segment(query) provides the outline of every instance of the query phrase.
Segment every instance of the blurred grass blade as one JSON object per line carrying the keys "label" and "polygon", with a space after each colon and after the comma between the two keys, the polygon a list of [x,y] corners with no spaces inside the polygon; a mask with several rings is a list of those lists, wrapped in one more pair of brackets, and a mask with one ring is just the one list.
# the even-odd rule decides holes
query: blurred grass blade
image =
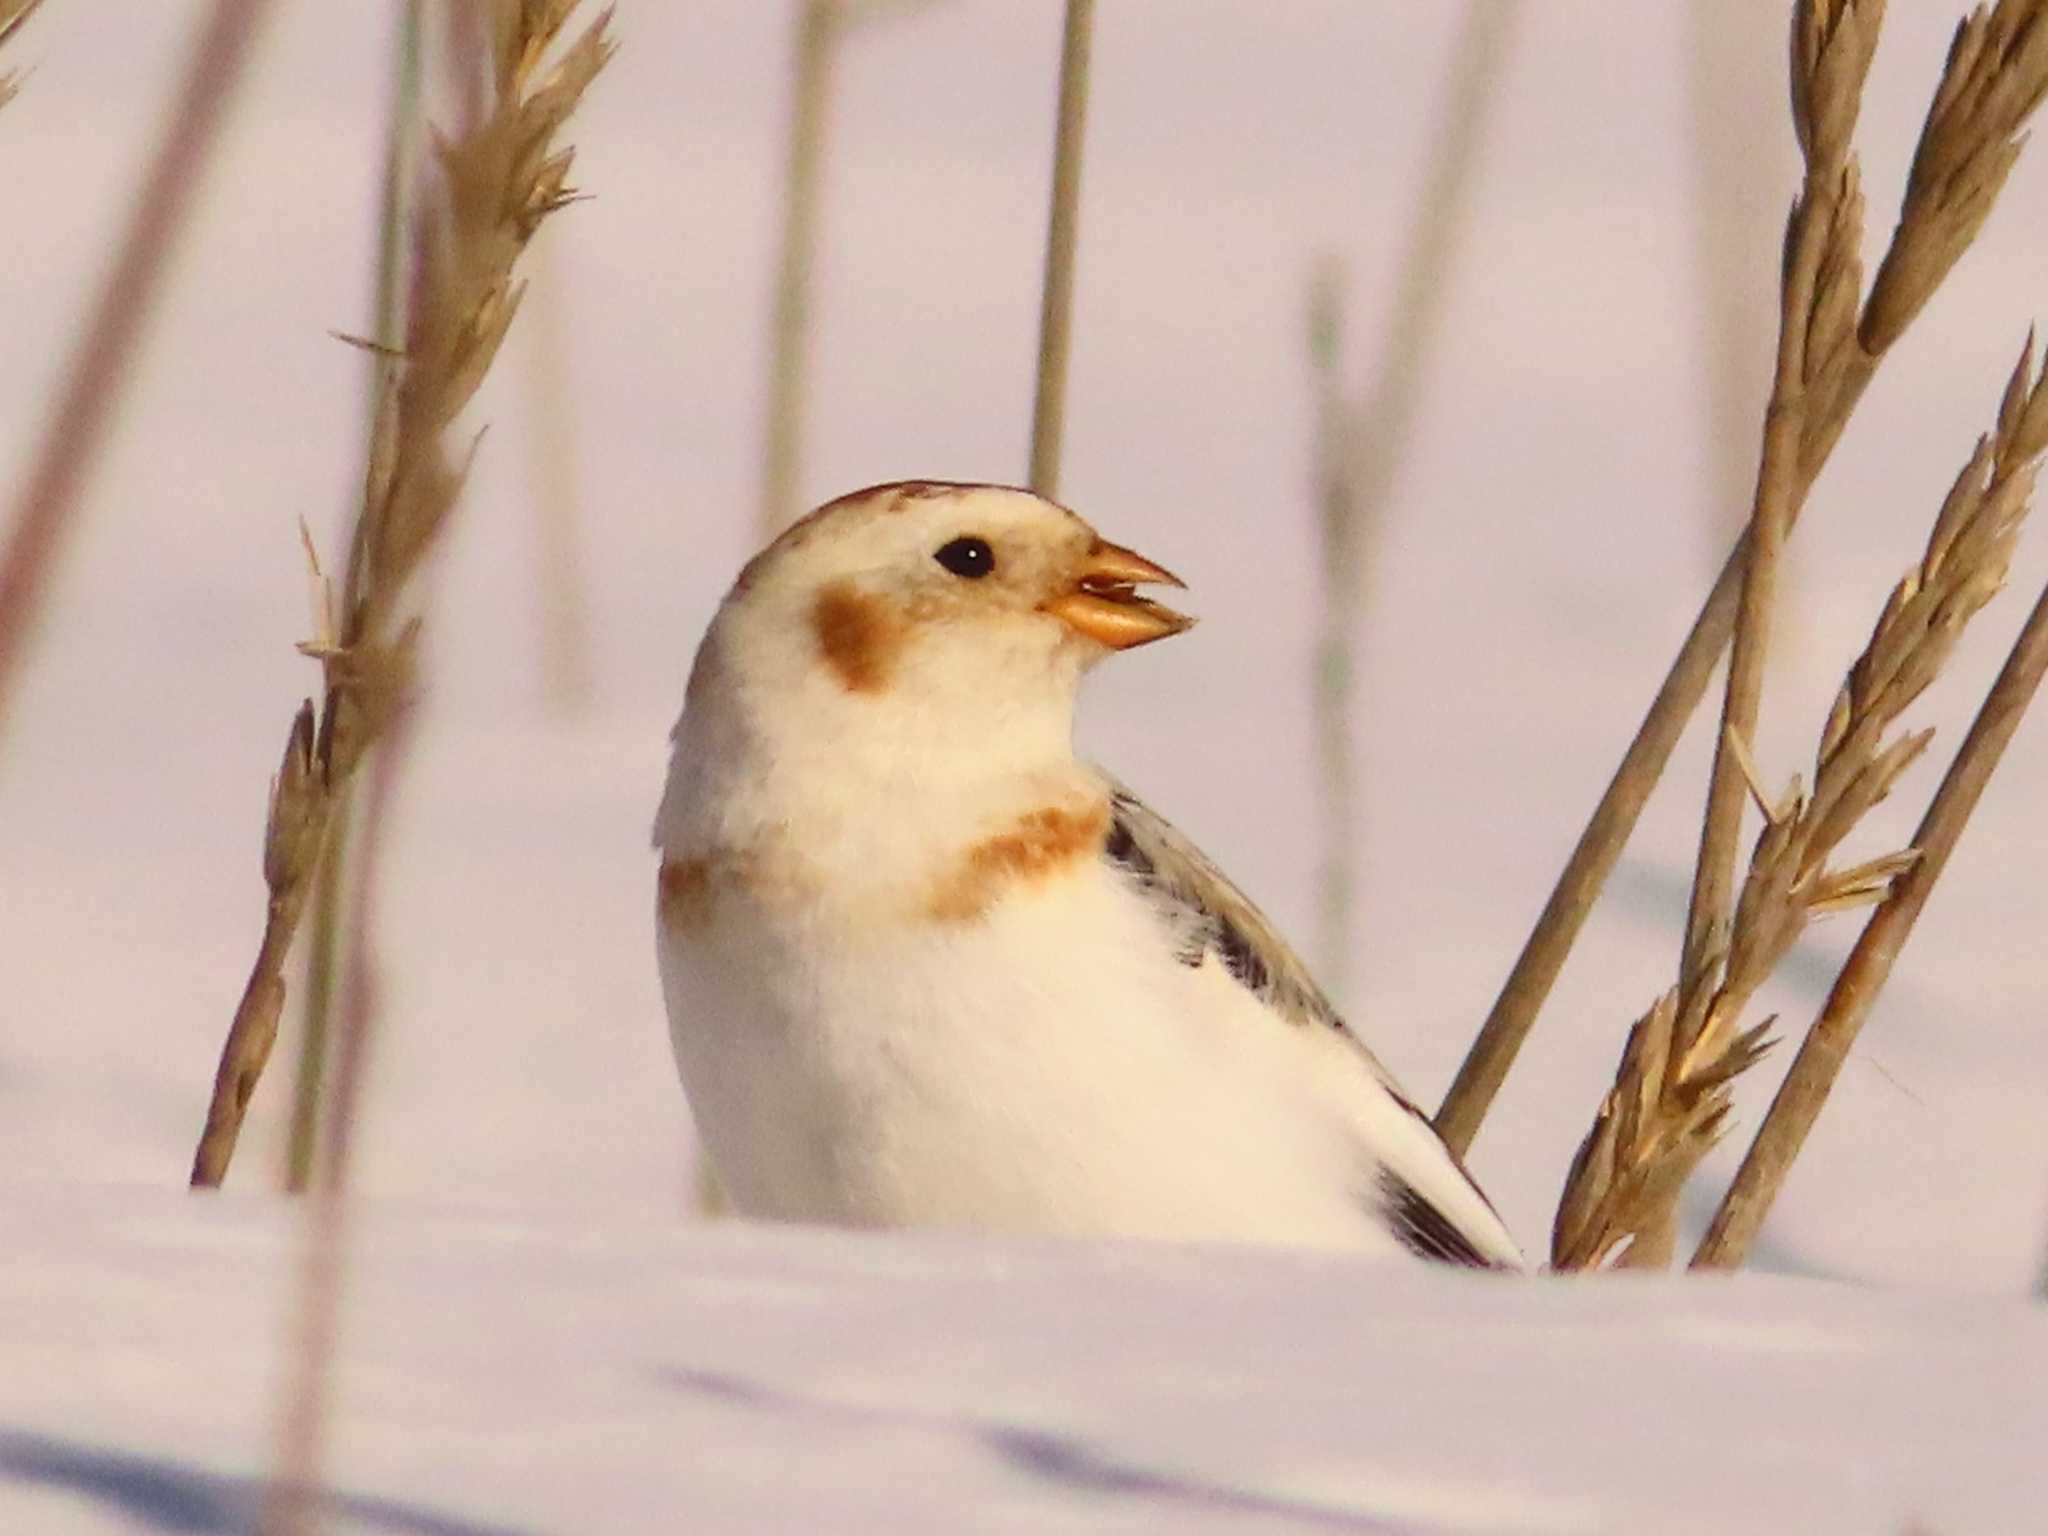
{"label": "blurred grass blade", "polygon": [[802,469],[802,443],[807,413],[812,339],[812,287],[818,241],[819,207],[832,86],[838,48],[845,21],[841,0],[803,0],[795,36],[781,232],[774,289],[758,535],[765,541],[781,531],[795,516]]}
{"label": "blurred grass blade", "polygon": [[270,0],[215,0],[193,42],[186,71],[107,278],[101,287],[12,516],[0,562],[0,745],[4,745],[9,705],[21,673],[35,621],[53,582],[62,547],[78,512],[90,470],[119,400],[144,322],[159,290],[201,172],[217,144],[233,87],[241,74]]}
{"label": "blurred grass blade", "polygon": [[1041,316],[1028,485],[1047,498],[1058,497],[1064,436],[1082,168],[1092,48],[1094,0],[1067,0],[1063,33],[1054,158],[1041,303]]}
{"label": "blurred grass blade", "polygon": [[[399,0],[393,41],[370,336],[379,346],[366,351],[369,384],[363,473],[365,486],[389,454],[388,437],[394,422],[379,406],[389,393],[403,349],[403,306],[406,284],[408,212],[420,133],[422,0]],[[315,887],[301,1014],[301,1047],[293,1088],[293,1106],[287,1152],[286,1186],[303,1193],[312,1177],[342,943],[343,883],[351,852],[351,792],[340,790]]]}
{"label": "blurred grass blade", "polygon": [[[42,0],[0,0],[0,47],[4,47],[42,2]],[[5,105],[15,94],[19,84],[19,75],[11,69],[0,68],[0,105]]]}
{"label": "blurred grass blade", "polygon": [[1375,377],[1356,403],[1345,404],[1341,391],[1342,298],[1337,274],[1325,269],[1311,294],[1310,353],[1317,400],[1317,479],[1322,557],[1322,598],[1313,696],[1323,819],[1318,887],[1318,959],[1324,986],[1341,1000],[1353,957],[1351,952],[1357,834],[1354,730],[1355,640],[1375,546],[1386,523],[1438,354],[1459,254],[1469,233],[1485,138],[1521,9],[1521,0],[1470,0],[1463,14],[1420,192],[1402,251],[1392,306],[1378,344]]}

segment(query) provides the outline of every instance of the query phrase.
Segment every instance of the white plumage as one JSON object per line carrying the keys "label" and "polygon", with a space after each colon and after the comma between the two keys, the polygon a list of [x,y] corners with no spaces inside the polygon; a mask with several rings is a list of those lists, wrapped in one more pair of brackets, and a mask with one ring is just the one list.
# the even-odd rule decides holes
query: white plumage
{"label": "white plumage", "polygon": [[1521,1266],[1512,1237],[1425,1120],[1349,1032],[1259,912],[1167,824],[1072,750],[1073,711],[1082,673],[1109,652],[1179,631],[1189,621],[1136,595],[1135,584],[1173,579],[1053,504],[1016,489],[909,482],[841,497],[789,531],[745,569],[699,647],[654,839],[662,854],[658,948],[676,1058],[704,1143],[739,1211],[784,1220],[1376,1248],[1466,1263]]}

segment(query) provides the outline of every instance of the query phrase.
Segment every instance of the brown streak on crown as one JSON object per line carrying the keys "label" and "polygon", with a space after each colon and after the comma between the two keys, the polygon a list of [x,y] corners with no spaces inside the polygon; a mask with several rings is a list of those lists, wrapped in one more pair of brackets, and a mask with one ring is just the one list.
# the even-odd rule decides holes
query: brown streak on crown
{"label": "brown streak on crown", "polygon": [[1016,884],[1042,881],[1095,855],[1102,845],[1108,828],[1109,810],[1105,802],[1077,806],[1049,806],[1026,813],[1007,831],[977,843],[940,879],[927,906],[931,917],[950,922],[968,921],[984,915],[1007,889]]}
{"label": "brown streak on crown", "polygon": [[878,693],[886,684],[891,662],[903,643],[905,628],[879,599],[863,594],[847,583],[833,583],[819,592],[810,619],[820,655],[846,691],[861,694]]}

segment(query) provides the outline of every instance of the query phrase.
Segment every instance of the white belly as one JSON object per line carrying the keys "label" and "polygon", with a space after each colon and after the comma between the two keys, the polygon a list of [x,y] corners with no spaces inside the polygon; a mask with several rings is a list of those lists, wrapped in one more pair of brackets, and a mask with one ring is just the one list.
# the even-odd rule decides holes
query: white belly
{"label": "white belly", "polygon": [[793,933],[734,903],[703,924],[661,936],[661,963],[677,1060],[704,1141],[740,1211],[785,1220],[1399,1248],[1373,1210],[1375,1120],[1400,1116],[1329,1029],[1281,1022],[1211,962],[1189,969],[1165,953],[1145,911],[1112,877],[1091,866],[1056,884],[1057,901],[1031,891],[1004,901],[981,920],[950,925],[893,923],[863,932]]}

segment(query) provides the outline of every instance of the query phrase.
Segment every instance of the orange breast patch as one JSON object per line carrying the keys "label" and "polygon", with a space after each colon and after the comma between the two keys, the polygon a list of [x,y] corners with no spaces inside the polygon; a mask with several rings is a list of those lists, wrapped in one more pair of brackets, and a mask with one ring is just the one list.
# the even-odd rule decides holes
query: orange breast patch
{"label": "orange breast patch", "polygon": [[1097,854],[1107,831],[1109,812],[1106,802],[1082,806],[1049,806],[1026,813],[1008,830],[978,842],[944,874],[935,887],[927,910],[941,921],[968,921],[983,915],[1005,891],[1016,885],[1040,882]]}

